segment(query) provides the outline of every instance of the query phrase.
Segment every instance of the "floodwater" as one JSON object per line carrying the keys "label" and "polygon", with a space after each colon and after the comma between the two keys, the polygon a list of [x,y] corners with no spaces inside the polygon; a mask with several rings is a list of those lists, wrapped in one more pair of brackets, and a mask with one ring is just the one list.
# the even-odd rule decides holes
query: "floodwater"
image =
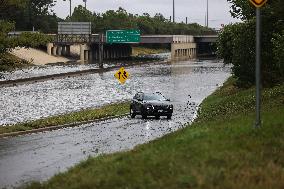
{"label": "floodwater", "polygon": [[[15,87],[0,88],[0,96],[7,95],[1,99],[1,119],[2,124],[13,123],[26,120],[36,119],[42,116],[47,116],[77,110],[83,108],[99,106],[107,103],[130,99],[138,91],[160,91],[174,103],[174,113],[171,121],[164,118],[157,120],[151,118],[144,120],[138,115],[134,120],[128,116],[80,126],[73,128],[66,128],[58,130],[16,137],[0,139],[0,187],[18,186],[31,181],[43,181],[60,172],[65,171],[70,167],[90,156],[132,149],[137,145],[145,143],[181,128],[187,123],[192,121],[196,115],[198,105],[230,76],[230,67],[224,67],[221,63],[184,61],[173,64],[151,65],[145,65],[126,69],[132,77],[122,87],[114,78],[112,72],[88,75]],[[2,111],[2,107],[6,107],[6,113]]]}
{"label": "floodwater", "polygon": [[[129,100],[138,90],[149,91],[158,91],[169,94],[168,88],[173,88],[180,84],[176,82],[177,78],[183,80],[188,79],[188,82],[194,82],[189,87],[193,89],[200,87],[195,85],[196,79],[211,84],[209,80],[214,78],[219,72],[223,73],[224,69],[228,72],[229,68],[223,68],[222,64],[212,63],[204,63],[182,62],[184,63],[173,65],[166,64],[158,65],[143,65],[126,69],[130,74],[130,78],[125,85],[121,86],[114,76],[115,71],[105,73],[93,74],[87,74],[83,76],[79,76],[62,79],[48,81],[11,87],[4,87],[0,88],[0,125],[14,124],[19,122],[23,122],[74,111],[88,108],[92,108],[123,100]],[[182,73],[186,70],[192,70],[190,74]],[[198,98],[197,93],[195,98]],[[181,72],[177,74],[173,73]]]}
{"label": "floodwater", "polygon": [[[92,69],[99,69],[99,65],[98,62],[93,62],[91,61],[88,63],[77,61],[71,61],[68,63],[58,63],[56,64],[54,63],[42,66],[34,66],[16,70],[11,72],[0,72],[0,81],[23,79],[32,77],[36,77],[49,75],[65,73],[70,72],[80,71]],[[137,56],[136,60],[126,60],[106,61],[103,63],[103,67],[106,68],[112,67],[114,66],[123,65],[127,63],[133,63],[133,61],[136,63],[143,63],[146,61],[153,61],[158,59],[161,61],[165,61],[169,60],[170,56],[170,53],[161,53],[159,54],[143,55]]]}
{"label": "floodwater", "polygon": [[28,78],[32,77],[36,77],[48,75],[63,73],[78,71],[80,71],[90,69],[96,69],[98,68],[97,64],[78,64],[72,63],[74,64],[49,65],[43,66],[34,66],[26,68],[16,70],[12,72],[0,72],[0,81],[12,80]]}

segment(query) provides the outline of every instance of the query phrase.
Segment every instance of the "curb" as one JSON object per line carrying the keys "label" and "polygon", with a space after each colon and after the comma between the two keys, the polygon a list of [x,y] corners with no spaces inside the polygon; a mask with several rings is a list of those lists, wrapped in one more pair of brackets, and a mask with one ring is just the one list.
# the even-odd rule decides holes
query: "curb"
{"label": "curb", "polygon": [[13,137],[22,135],[35,133],[47,131],[57,130],[58,129],[72,127],[80,126],[81,125],[86,124],[103,121],[116,118],[124,117],[130,114],[128,113],[125,114],[112,116],[101,118],[96,119],[87,121],[78,122],[61,125],[47,127],[36,129],[29,130],[25,131],[12,132],[8,133],[0,134],[0,139],[3,138],[9,137]]}

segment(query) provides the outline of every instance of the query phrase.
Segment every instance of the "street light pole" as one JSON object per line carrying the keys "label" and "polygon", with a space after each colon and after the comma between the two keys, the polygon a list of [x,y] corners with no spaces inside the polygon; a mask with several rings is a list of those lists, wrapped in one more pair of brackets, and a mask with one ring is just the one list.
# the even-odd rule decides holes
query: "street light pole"
{"label": "street light pole", "polygon": [[207,1],[207,13],[206,20],[207,18],[206,23],[207,28],[209,24],[209,18],[208,20],[209,15],[209,11],[208,8],[209,10],[208,4],[208,0]]}
{"label": "street light pole", "polygon": [[[69,15],[71,19],[71,13],[72,11],[71,10],[72,6],[71,8],[72,0],[69,0],[70,4],[70,10]],[[62,0],[65,1],[67,0]]]}
{"label": "street light pole", "polygon": [[83,1],[85,4],[85,10],[86,8],[86,4],[87,0],[83,0]]}
{"label": "street light pole", "polygon": [[173,23],[175,23],[175,0],[173,0]]}
{"label": "street light pole", "polygon": [[72,2],[73,1],[69,0],[70,2],[70,19],[72,15],[71,13],[72,11],[72,6],[71,8],[72,4],[71,6]]}

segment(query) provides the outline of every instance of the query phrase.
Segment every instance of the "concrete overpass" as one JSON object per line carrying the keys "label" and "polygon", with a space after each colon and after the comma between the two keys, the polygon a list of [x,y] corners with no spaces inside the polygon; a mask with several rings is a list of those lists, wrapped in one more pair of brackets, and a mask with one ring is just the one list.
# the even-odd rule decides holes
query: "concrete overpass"
{"label": "concrete overpass", "polygon": [[218,35],[200,35],[198,36],[194,36],[194,39],[196,43],[216,43],[218,38]]}
{"label": "concrete overpass", "polygon": [[[53,55],[70,55],[70,45],[80,44],[80,57],[81,61],[93,59],[97,60],[104,59],[112,59],[131,56],[131,45],[122,43],[123,44],[110,44],[106,43],[106,38],[97,34],[90,35],[52,35],[54,39],[53,43],[49,43],[47,46],[47,50],[48,54]],[[196,36],[188,35],[142,35],[141,38],[140,44],[170,44],[171,48],[171,56],[172,60],[181,59],[195,59],[198,55],[198,45],[202,43],[215,43],[217,39],[217,35]]]}

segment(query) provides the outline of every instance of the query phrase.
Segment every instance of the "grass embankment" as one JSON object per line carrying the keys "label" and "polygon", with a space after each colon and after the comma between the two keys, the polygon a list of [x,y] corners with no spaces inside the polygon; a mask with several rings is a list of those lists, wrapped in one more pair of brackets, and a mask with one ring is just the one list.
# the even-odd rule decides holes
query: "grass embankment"
{"label": "grass embankment", "polygon": [[152,142],[138,147],[131,151],[101,156],[89,159],[72,168],[66,173],[59,174],[43,184],[34,183],[27,188],[31,189],[40,188],[46,189],[105,188],[196,188],[228,188],[232,189],[255,188],[284,188],[284,89],[284,85],[263,90],[263,105],[262,114],[263,126],[258,129],[253,128],[254,118],[254,89],[243,90],[235,89],[231,80],[203,102],[199,118],[191,126]]}
{"label": "grass embankment", "polygon": [[19,123],[14,125],[4,126],[0,126],[0,134],[15,132],[21,131],[25,131],[35,129],[44,128],[48,127],[74,123],[78,122],[89,121],[97,119],[104,118],[112,116],[117,116],[125,114],[129,112],[129,103],[127,102],[123,102],[125,103],[120,103],[107,105],[96,109],[89,109],[83,110],[76,112],[71,113],[62,115],[48,117],[37,120],[24,123]]}
{"label": "grass embankment", "polygon": [[18,68],[18,69],[25,68],[32,65],[32,64],[25,60],[23,60],[9,53],[0,53],[0,72],[11,71],[12,71]]}
{"label": "grass embankment", "polygon": [[169,52],[169,50],[165,49],[156,49],[152,48],[140,47],[132,47],[132,55],[136,56],[141,55],[157,54],[162,53]]}

